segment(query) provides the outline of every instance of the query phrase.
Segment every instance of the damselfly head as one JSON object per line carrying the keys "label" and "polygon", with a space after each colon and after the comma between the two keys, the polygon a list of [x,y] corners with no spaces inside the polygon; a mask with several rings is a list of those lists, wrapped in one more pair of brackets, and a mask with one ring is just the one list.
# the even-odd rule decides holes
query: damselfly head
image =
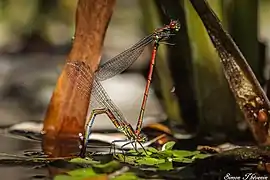
{"label": "damselfly head", "polygon": [[169,25],[170,29],[177,31],[179,31],[181,26],[179,21],[177,20],[171,20],[170,24]]}

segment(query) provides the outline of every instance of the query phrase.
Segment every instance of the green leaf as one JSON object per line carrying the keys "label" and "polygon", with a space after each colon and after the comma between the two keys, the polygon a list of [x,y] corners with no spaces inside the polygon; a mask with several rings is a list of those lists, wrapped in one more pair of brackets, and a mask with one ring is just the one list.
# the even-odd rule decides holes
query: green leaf
{"label": "green leaf", "polygon": [[173,157],[173,151],[171,150],[166,150],[164,151],[160,151],[157,153],[152,154],[151,156],[152,158],[165,159],[172,157]]}
{"label": "green leaf", "polygon": [[126,156],[122,154],[118,154],[114,156],[116,157],[115,158],[121,162],[124,162],[130,164],[136,165],[137,164],[136,161],[137,160],[143,157],[131,156]]}
{"label": "green leaf", "polygon": [[134,149],[132,149],[128,151],[127,154],[131,154],[136,155],[139,153]]}
{"label": "green leaf", "polygon": [[161,170],[167,170],[165,171],[172,170],[173,169],[173,165],[171,161],[167,161],[164,163],[162,163],[158,165],[158,169]]}
{"label": "green leaf", "polygon": [[82,169],[78,169],[71,171],[70,171],[67,173],[71,176],[78,177],[82,177],[80,178],[85,177],[89,177],[97,175],[92,168],[80,168]]}
{"label": "green leaf", "polygon": [[124,161],[125,157],[123,154],[115,154],[114,157],[115,158],[120,161]]}
{"label": "green leaf", "polygon": [[167,142],[167,143],[163,145],[162,150],[162,151],[167,150],[172,150],[174,145],[175,145],[175,142],[174,141],[171,141]]}
{"label": "green leaf", "polygon": [[172,150],[164,150],[166,151],[161,151],[158,153],[160,157],[169,158],[167,157],[172,157],[174,153],[174,151]]}
{"label": "green leaf", "polygon": [[110,161],[109,163],[103,164],[97,164],[93,165],[93,167],[97,168],[101,170],[102,170],[103,173],[110,173],[114,171],[115,170],[116,170],[120,168],[120,163],[117,161]]}
{"label": "green leaf", "polygon": [[142,158],[138,160],[137,159],[137,163],[141,165],[151,165],[149,166],[153,165],[157,165],[163,163],[165,163],[165,159],[159,159],[148,157],[144,157],[146,158]]}
{"label": "green leaf", "polygon": [[92,168],[81,168],[83,169],[79,169],[67,172],[68,175],[58,175],[54,177],[54,180],[81,180],[83,178],[92,177],[97,175],[93,170]]}
{"label": "green leaf", "polygon": [[72,159],[68,162],[72,163],[85,164],[99,164],[100,162],[92,160],[94,159],[88,158],[75,158],[73,159]]}
{"label": "green leaf", "polygon": [[100,174],[102,175],[97,175],[84,177],[72,176],[63,175],[59,175],[55,176],[54,180],[79,180],[94,179],[92,180],[99,178],[99,177],[103,177],[107,175],[104,174]]}
{"label": "green leaf", "polygon": [[150,148],[147,148],[147,152],[157,153],[160,152],[156,149],[152,147],[148,147]]}
{"label": "green leaf", "polygon": [[151,152],[146,150],[146,153],[143,149],[142,153],[141,151],[140,154],[137,155],[141,156],[144,155],[145,156],[149,156],[153,153]]}
{"label": "green leaf", "polygon": [[147,153],[147,154],[146,153],[144,150],[145,149],[140,148],[142,149],[138,149],[137,151],[133,149],[128,151],[127,155],[128,153],[128,155],[148,155],[152,154],[151,151],[147,151],[146,149]]}
{"label": "green leaf", "polygon": [[119,176],[117,176],[114,178],[111,179],[113,180],[127,180],[125,179],[132,180],[138,180],[139,179],[134,173],[128,172],[126,173],[125,173]]}
{"label": "green leaf", "polygon": [[54,180],[81,180],[81,178],[79,177],[75,177],[64,175],[58,175],[54,177]]}
{"label": "green leaf", "polygon": [[192,159],[203,159],[208,157],[212,155],[208,154],[198,154],[194,156],[193,155]]}
{"label": "green leaf", "polygon": [[175,162],[187,163],[191,163],[195,160],[192,159],[184,158],[173,158],[172,160]]}
{"label": "green leaf", "polygon": [[200,154],[200,151],[193,151],[179,150],[174,150],[173,152],[173,156],[178,158],[189,157],[199,154]]}

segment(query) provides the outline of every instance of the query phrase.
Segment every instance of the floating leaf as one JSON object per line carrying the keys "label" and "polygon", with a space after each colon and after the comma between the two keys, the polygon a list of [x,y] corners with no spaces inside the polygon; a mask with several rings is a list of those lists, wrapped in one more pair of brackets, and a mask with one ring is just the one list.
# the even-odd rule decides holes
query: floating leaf
{"label": "floating leaf", "polygon": [[54,177],[54,180],[81,180],[81,178],[79,177],[75,177],[64,175],[58,175]]}
{"label": "floating leaf", "polygon": [[173,169],[173,165],[171,161],[167,161],[164,163],[162,163],[158,165],[158,169],[161,170],[167,170],[165,171],[172,170]]}
{"label": "floating leaf", "polygon": [[137,159],[137,163],[141,165],[151,165],[149,166],[153,165],[157,165],[163,163],[165,163],[165,159],[159,159],[148,157],[144,157],[146,158],[142,158],[138,160]]}
{"label": "floating leaf", "polygon": [[73,163],[86,164],[99,164],[100,162],[92,160],[94,159],[88,158],[74,158],[69,161],[69,162]]}
{"label": "floating leaf", "polygon": [[103,175],[97,175],[86,177],[77,176],[73,176],[61,175],[55,176],[54,180],[107,180],[108,178],[109,177],[105,174],[101,174]]}
{"label": "floating leaf", "polygon": [[115,170],[116,170],[120,168],[120,163],[117,161],[110,161],[109,163],[103,164],[99,164],[93,165],[93,167],[98,168],[101,170],[102,170],[103,173],[110,173],[114,171]]}
{"label": "floating leaf", "polygon": [[160,157],[167,158],[172,157],[174,155],[174,151],[170,150],[164,150],[166,151],[161,151],[158,153]]}
{"label": "floating leaf", "polygon": [[108,178],[109,180],[108,175],[104,174],[100,175],[98,175],[94,176],[81,179],[82,180],[108,180]]}
{"label": "floating leaf", "polygon": [[174,141],[170,141],[168,142],[162,146],[162,151],[167,150],[172,150],[174,145],[175,145],[175,142]]}
{"label": "floating leaf", "polygon": [[137,165],[136,160],[141,159],[139,157],[135,156],[126,156],[122,154],[118,154],[114,157],[121,162],[124,162],[130,164],[136,165],[136,163]]}
{"label": "floating leaf", "polygon": [[173,150],[175,151],[171,151],[173,152],[173,156],[176,157],[180,158],[185,157],[190,157],[195,155],[200,154],[200,151],[193,151],[179,150]]}
{"label": "floating leaf", "polygon": [[[82,169],[78,169],[71,171],[67,172],[68,175],[59,175],[54,178],[54,180],[66,180],[64,179],[71,180],[92,180],[90,179],[97,180],[104,180],[108,179],[107,175],[105,174],[97,174],[94,170],[93,168],[81,168]],[[97,168],[103,172],[101,173],[110,173],[117,169],[119,169],[120,165],[120,163],[116,161],[111,161],[111,162],[104,164],[93,164],[93,167],[96,168]],[[75,160],[73,160],[73,162],[75,161],[76,163],[79,162],[81,163],[88,160],[78,158]]]}
{"label": "floating leaf", "polygon": [[138,153],[139,152],[134,149],[132,149],[130,150],[126,153],[131,154],[137,155]]}
{"label": "floating leaf", "polygon": [[59,175],[54,177],[54,180],[81,180],[89,177],[93,177],[97,175],[93,170],[92,168],[81,168],[83,169],[78,169],[71,171],[67,172],[68,175]]}
{"label": "floating leaf", "polygon": [[128,172],[123,174],[122,174],[119,176],[114,177],[116,178],[112,178],[112,180],[127,180],[125,179],[132,180],[138,180],[139,179],[134,173]]}
{"label": "floating leaf", "polygon": [[79,180],[79,178],[75,178],[71,176],[63,175],[58,175],[54,177],[53,180],[77,180],[78,179]]}
{"label": "floating leaf", "polygon": [[175,162],[186,163],[191,163],[195,160],[192,159],[184,158],[174,158],[171,160]]}
{"label": "floating leaf", "polygon": [[194,159],[203,159],[208,157],[212,155],[208,154],[196,154],[196,155],[191,158]]}
{"label": "floating leaf", "polygon": [[122,154],[117,154],[113,156],[115,157],[113,158],[115,158],[120,161],[124,161],[125,160],[125,156]]}
{"label": "floating leaf", "polygon": [[144,151],[144,150],[139,154],[137,155],[141,156],[144,155],[145,156],[149,156],[153,153],[149,151]]}
{"label": "floating leaf", "polygon": [[78,169],[71,171],[67,172],[70,176],[79,177],[88,177],[95,176],[96,174],[92,168],[80,168],[82,169]]}
{"label": "floating leaf", "polygon": [[[147,148],[147,153],[149,153],[145,156],[137,156],[133,154],[132,155],[128,155],[126,156],[122,154],[118,154],[117,157],[118,160],[129,164],[136,165],[142,165],[153,166],[160,170],[169,170],[173,169],[173,162],[188,163],[186,164],[194,162],[195,159],[202,159],[209,156],[208,154],[203,154],[199,151],[176,150],[172,150],[173,146],[174,146],[175,142],[166,143],[166,146],[164,146],[163,151],[158,151],[157,149],[153,148]],[[133,153],[137,152],[133,150],[132,153]]]}
{"label": "floating leaf", "polygon": [[154,153],[158,153],[159,151],[156,149],[152,147],[148,147],[150,148],[147,148],[147,153],[150,152]]}
{"label": "floating leaf", "polygon": [[136,151],[137,150],[131,149],[133,150],[129,150],[127,154],[130,155],[142,156],[143,155],[150,155],[153,153],[150,151],[145,150],[148,151],[146,152],[143,150],[145,149],[140,149]]}

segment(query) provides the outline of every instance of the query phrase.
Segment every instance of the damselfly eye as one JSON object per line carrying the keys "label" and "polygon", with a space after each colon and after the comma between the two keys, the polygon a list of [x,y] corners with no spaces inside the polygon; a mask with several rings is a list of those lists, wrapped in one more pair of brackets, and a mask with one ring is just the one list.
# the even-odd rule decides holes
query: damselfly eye
{"label": "damselfly eye", "polygon": [[170,29],[172,29],[176,31],[179,31],[180,27],[180,24],[176,22],[174,22],[170,24]]}
{"label": "damselfly eye", "polygon": [[170,26],[170,28],[175,28],[176,23],[175,25],[175,23],[171,23]]}

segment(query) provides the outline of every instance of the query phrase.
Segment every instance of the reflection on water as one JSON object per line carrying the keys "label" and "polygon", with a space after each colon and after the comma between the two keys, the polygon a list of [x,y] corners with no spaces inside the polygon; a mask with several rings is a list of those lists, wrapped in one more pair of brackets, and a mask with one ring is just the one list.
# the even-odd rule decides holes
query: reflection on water
{"label": "reflection on water", "polygon": [[16,166],[8,167],[4,167],[1,165],[0,169],[1,179],[12,180],[25,180],[29,179],[33,180],[40,179],[45,179],[45,177],[48,177],[48,172],[45,168],[39,169],[35,169],[31,167],[24,167]]}
{"label": "reflection on water", "polygon": [[[2,133],[1,135],[0,133],[0,153],[2,153],[0,156],[0,160],[6,159],[10,159],[11,158],[4,155],[3,156],[4,152],[6,154],[14,155],[23,156],[24,152],[28,150],[31,151],[41,152],[40,146],[40,142],[36,141],[32,141],[25,139],[24,141],[23,139],[18,137],[18,138],[10,136],[7,134]],[[47,169],[39,167],[16,165],[15,163],[13,164],[3,164],[1,163],[0,169],[1,179],[15,180],[20,179],[40,179],[43,177],[48,177],[48,173]]]}
{"label": "reflection on water", "polygon": [[13,138],[11,135],[5,134],[0,134],[0,141],[3,143],[0,143],[0,152],[10,153],[15,154],[23,154],[23,152],[30,149],[32,150],[41,151],[40,142],[27,140],[27,139],[20,138],[15,136]]}
{"label": "reflection on water", "polygon": [[[1,130],[0,135],[0,141],[2,142],[0,145],[0,169],[1,179],[10,179],[14,180],[21,179],[47,179],[47,178],[68,170],[68,168],[59,167],[55,166],[51,167],[47,166],[44,161],[33,161],[34,158],[38,158],[47,157],[42,153],[41,146],[41,135],[39,134],[25,132],[13,131],[8,133]],[[105,153],[104,149],[109,150],[109,146],[104,145],[104,143],[100,144],[94,143],[93,147],[88,147],[93,151],[101,150],[98,152],[103,153],[101,148],[103,145],[103,152],[106,154],[108,151]],[[102,155],[101,157],[106,157]]]}

